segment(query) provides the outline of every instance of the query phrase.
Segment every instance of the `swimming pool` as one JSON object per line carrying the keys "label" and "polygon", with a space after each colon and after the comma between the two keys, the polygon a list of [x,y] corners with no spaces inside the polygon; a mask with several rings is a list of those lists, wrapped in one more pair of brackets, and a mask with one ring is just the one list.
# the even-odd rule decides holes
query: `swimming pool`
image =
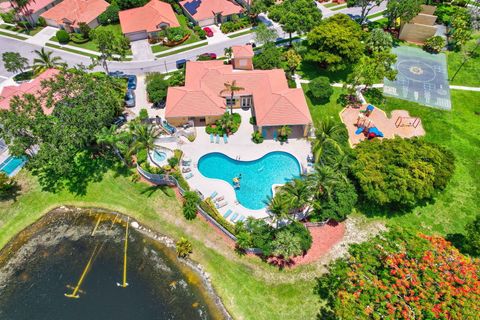
{"label": "swimming pool", "polygon": [[153,153],[153,159],[156,163],[160,163],[159,164],[167,159],[167,154],[164,152],[157,150],[156,149]]}
{"label": "swimming pool", "polygon": [[[244,207],[254,210],[261,209],[266,206],[265,202],[272,193],[272,185],[277,184],[283,184],[296,177],[300,176],[301,171],[300,164],[294,156],[285,152],[271,152],[259,159],[252,161],[243,161],[235,160],[221,153],[209,153],[200,158],[198,162],[198,168],[201,174],[208,178],[220,179],[226,181],[233,187],[233,179],[241,175],[240,184],[240,188],[235,189],[237,199]],[[220,193],[222,190],[215,190]]]}
{"label": "swimming pool", "polygon": [[25,158],[19,157],[10,156],[0,164],[0,171],[4,172],[5,173],[9,176],[11,176],[15,174],[25,163],[26,162]]}

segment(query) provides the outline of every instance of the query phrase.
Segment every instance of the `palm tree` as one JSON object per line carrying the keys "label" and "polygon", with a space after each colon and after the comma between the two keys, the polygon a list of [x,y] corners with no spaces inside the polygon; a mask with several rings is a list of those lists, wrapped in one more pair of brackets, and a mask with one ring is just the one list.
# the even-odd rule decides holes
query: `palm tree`
{"label": "palm tree", "polygon": [[219,122],[223,130],[228,134],[231,132],[229,132],[233,125],[233,120],[231,115],[227,112],[221,117]]}
{"label": "palm tree", "polygon": [[63,66],[64,64],[63,60],[59,57],[57,56],[53,56],[52,58],[53,51],[45,51],[45,48],[41,48],[41,50],[35,50],[34,52],[37,56],[38,57],[33,60],[33,68],[35,73],[39,73],[44,71],[44,70],[52,68],[57,68]]}
{"label": "palm tree", "polygon": [[291,208],[295,209],[295,213],[302,211],[305,206],[309,203],[310,197],[310,188],[306,180],[297,178],[284,185],[281,190],[286,194]]}
{"label": "palm tree", "polygon": [[151,158],[150,151],[154,149],[156,145],[155,144],[155,140],[161,135],[161,131],[155,127],[147,124],[137,123],[133,123],[130,129],[133,136],[133,142],[128,153],[130,155],[132,155],[138,151],[143,149],[147,149],[147,154],[150,160],[152,160]]}
{"label": "palm tree", "polygon": [[117,131],[117,125],[113,125],[110,128],[104,127],[96,135],[96,143],[101,146],[107,149],[112,149],[116,156],[128,167],[128,163],[122,155],[119,149],[120,149],[119,145],[125,136],[121,134],[117,134],[116,129]]}
{"label": "palm tree", "polygon": [[343,174],[336,171],[330,166],[326,166],[316,165],[314,173],[310,174],[307,178],[308,183],[313,192],[315,199],[319,199],[325,195],[330,195],[333,189],[340,181],[344,179]]}
{"label": "palm tree", "polygon": [[286,141],[290,135],[291,135],[292,131],[291,127],[287,125],[285,125],[278,129],[278,133],[280,141]]}
{"label": "palm tree", "polygon": [[31,19],[31,12],[28,8],[31,2],[35,3],[35,0],[10,0],[11,7],[13,8],[17,16],[17,20],[20,20],[20,15],[22,15],[27,18],[27,22],[32,26],[33,25]]}
{"label": "palm tree", "polygon": [[228,60],[229,61],[230,61],[232,57],[233,51],[231,47],[228,47],[224,49],[224,53]]}
{"label": "palm tree", "polygon": [[315,134],[316,138],[313,142],[312,150],[314,154],[315,162],[322,162],[322,158],[325,152],[325,148],[329,145],[333,146],[334,149],[338,151],[339,154],[343,154],[343,151],[340,145],[339,141],[341,137],[342,129],[340,125],[334,123],[333,121],[328,120],[326,121],[321,121],[316,124],[317,129]]}
{"label": "palm tree", "polygon": [[283,194],[279,193],[277,193],[273,198],[271,197],[270,196],[266,202],[268,211],[272,214],[272,220],[276,222],[277,228],[279,222],[284,220],[287,219],[291,219],[290,211],[289,209],[289,205],[286,200],[286,198]]}
{"label": "palm tree", "polygon": [[233,102],[234,94],[237,92],[244,90],[244,88],[236,85],[236,80],[233,80],[231,83],[227,82],[228,83],[224,83],[225,88],[224,89],[220,91],[220,95],[224,94],[225,92],[229,92],[231,95],[230,105],[231,107],[231,114],[233,114]]}

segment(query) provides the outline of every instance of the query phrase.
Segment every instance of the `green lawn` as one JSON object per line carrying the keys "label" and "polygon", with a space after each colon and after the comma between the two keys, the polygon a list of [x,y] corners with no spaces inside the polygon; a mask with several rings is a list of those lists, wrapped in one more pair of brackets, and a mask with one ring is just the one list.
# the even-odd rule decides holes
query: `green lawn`
{"label": "green lawn", "polygon": [[230,35],[227,36],[230,38],[234,38],[248,34],[252,33],[255,31],[252,29],[251,29],[244,31],[240,32]]}
{"label": "green lawn", "polygon": [[15,34],[8,33],[6,32],[0,31],[0,35],[1,35],[17,39],[21,40],[25,40],[29,38],[27,37],[22,36]]}
{"label": "green lawn", "polygon": [[[455,85],[469,86],[480,87],[480,48],[477,47],[476,54],[471,57],[463,66],[458,73],[454,79],[450,84]],[[464,59],[462,53],[458,52],[449,52],[447,53],[449,76],[451,78],[462,63]],[[480,37],[480,33],[476,33],[471,41],[467,44],[467,48],[470,52],[475,47],[475,43]]]}
{"label": "green lawn", "polygon": [[[189,21],[187,17],[183,15],[180,15],[176,14],[177,19],[179,22],[181,27],[182,27],[189,30],[190,36],[187,40],[180,45],[185,45],[197,42],[203,40],[198,37],[199,36],[192,31],[188,26]],[[168,50],[173,48],[159,44],[152,46],[152,53],[156,53]]]}
{"label": "green lawn", "polygon": [[156,58],[159,58],[175,54],[190,50],[204,46],[208,45],[208,43],[206,42],[202,42],[204,43],[201,43],[194,45],[188,47],[180,48],[177,50],[172,51],[167,53],[156,55]]}
{"label": "green lawn", "polygon": [[275,268],[265,264],[257,258],[238,256],[207,223],[199,219],[190,222],[184,219],[178,202],[170,189],[165,190],[153,189],[142,182],[132,182],[131,178],[110,171],[98,182],[91,183],[82,197],[63,191],[56,194],[42,191],[35,178],[31,177],[25,169],[17,176],[22,185],[22,193],[15,202],[0,202],[0,248],[19,231],[35,221],[52,208],[62,205],[90,206],[101,207],[129,214],[149,227],[174,238],[185,236],[193,242],[194,252],[192,258],[203,265],[211,277],[213,285],[222,298],[227,308],[235,319],[314,319],[319,306],[318,297],[313,294],[314,280],[320,266],[303,266],[293,270],[279,271]]}
{"label": "green lawn", "polygon": [[329,8],[334,7],[340,5],[337,3],[332,2],[330,3],[322,4],[324,7]]}
{"label": "green lawn", "polygon": [[311,80],[319,76],[325,76],[329,78],[331,83],[337,82],[342,83],[346,81],[347,77],[352,71],[352,67],[348,67],[347,69],[334,72],[328,71],[324,69],[320,68],[319,64],[314,62],[308,61],[303,61],[297,71],[297,73],[303,78],[301,79]]}
{"label": "green lawn", "polygon": [[6,25],[7,24],[2,24],[0,27],[2,29],[4,29],[21,33],[32,36],[36,34],[41,31],[44,27],[40,26],[37,26],[32,29],[26,29],[20,28],[16,26]]}
{"label": "green lawn", "polygon": [[382,11],[375,13],[368,16],[367,15],[367,19],[371,19],[381,16],[383,16],[384,12],[385,11]]}
{"label": "green lawn", "polygon": [[[408,110],[412,116],[419,116],[427,133],[426,139],[444,146],[453,152],[456,158],[456,169],[452,180],[445,191],[439,194],[432,203],[420,206],[408,213],[388,216],[386,212],[369,212],[363,208],[363,213],[373,219],[382,219],[389,225],[408,226],[420,231],[445,235],[449,233],[462,232],[466,224],[473,219],[480,209],[480,170],[478,170],[478,156],[480,152],[480,139],[477,134],[480,130],[480,92],[475,92],[451,90],[453,108],[452,111],[442,111],[413,103],[393,98],[387,98],[385,105],[379,107],[388,112],[397,109]],[[340,119],[338,115],[342,108],[335,102],[342,90],[336,87],[330,102],[322,105],[313,103],[308,95],[308,84],[303,87],[307,94],[307,99],[314,121],[328,117],[340,123]]]}
{"label": "green lawn", "polygon": [[335,11],[341,10],[347,8],[347,4],[342,5],[338,6],[337,6],[330,9],[330,10]]}

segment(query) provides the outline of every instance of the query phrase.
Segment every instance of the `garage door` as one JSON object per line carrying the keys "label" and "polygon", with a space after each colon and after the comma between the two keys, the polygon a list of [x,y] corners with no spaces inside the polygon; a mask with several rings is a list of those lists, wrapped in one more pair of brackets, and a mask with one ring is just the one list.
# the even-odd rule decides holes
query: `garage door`
{"label": "garage door", "polygon": [[132,41],[140,40],[145,39],[147,39],[147,32],[143,31],[140,32],[128,33],[126,36]]}

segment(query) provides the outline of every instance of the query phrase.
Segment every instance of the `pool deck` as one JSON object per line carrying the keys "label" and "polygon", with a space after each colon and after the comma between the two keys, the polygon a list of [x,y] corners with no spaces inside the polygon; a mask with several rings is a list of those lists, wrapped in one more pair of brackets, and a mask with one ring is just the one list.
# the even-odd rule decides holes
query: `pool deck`
{"label": "pool deck", "polygon": [[228,203],[225,207],[218,209],[222,215],[229,209],[240,216],[242,215],[246,218],[251,216],[258,219],[270,217],[265,208],[257,210],[249,209],[238,203],[235,192],[232,185],[226,181],[204,177],[198,170],[197,165],[200,158],[206,154],[214,152],[220,152],[234,159],[238,159],[242,161],[249,161],[258,159],[271,152],[278,151],[282,151],[290,153],[297,159],[301,166],[302,170],[307,167],[307,157],[311,151],[310,142],[306,139],[291,139],[286,143],[281,144],[280,142],[266,139],[262,144],[256,144],[251,141],[251,135],[253,131],[253,126],[248,122],[251,115],[250,111],[238,110],[234,112],[242,114],[242,122],[240,128],[235,134],[228,138],[228,143],[225,144],[221,136],[219,143],[210,143],[210,137],[205,131],[204,127],[196,127],[197,137],[193,143],[184,138],[180,138],[182,142],[181,144],[176,143],[164,144],[165,147],[173,149],[178,148],[184,152],[184,157],[188,157],[192,160],[191,171],[193,175],[188,181],[191,189],[200,191],[206,197],[210,196],[215,190],[219,196],[223,196]]}

